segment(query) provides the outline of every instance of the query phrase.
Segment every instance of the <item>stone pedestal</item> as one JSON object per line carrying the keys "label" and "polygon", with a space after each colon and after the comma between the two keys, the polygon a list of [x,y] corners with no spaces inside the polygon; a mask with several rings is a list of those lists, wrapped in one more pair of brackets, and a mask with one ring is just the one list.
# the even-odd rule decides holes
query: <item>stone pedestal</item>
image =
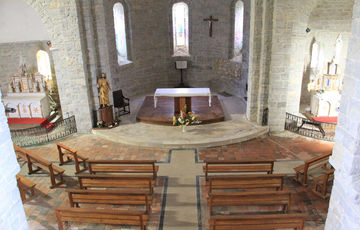
{"label": "stone pedestal", "polygon": [[109,107],[101,108],[100,109],[101,118],[105,127],[107,127],[113,124],[114,121],[113,116],[113,110],[112,106],[107,106]]}

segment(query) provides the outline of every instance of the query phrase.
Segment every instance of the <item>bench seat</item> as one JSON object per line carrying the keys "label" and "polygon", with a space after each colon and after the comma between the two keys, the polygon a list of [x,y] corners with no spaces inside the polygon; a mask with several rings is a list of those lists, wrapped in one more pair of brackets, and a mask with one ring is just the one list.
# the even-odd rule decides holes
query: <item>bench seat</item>
{"label": "bench seat", "polygon": [[53,208],[55,209],[59,230],[64,230],[63,222],[69,222],[96,223],[103,224],[122,225],[139,226],[141,230],[146,230],[146,226],[148,221],[148,215],[142,212],[134,211],[122,211],[110,209],[92,209],[78,208],[58,207]]}
{"label": "bench seat", "polygon": [[203,167],[203,172],[204,170],[206,180],[208,180],[208,174],[211,173],[222,173],[220,174],[227,173],[263,173],[272,174],[273,172],[274,160],[251,160],[229,161],[211,161],[207,160],[209,161],[205,161],[205,165]]}
{"label": "bench seat", "polygon": [[285,174],[263,174],[265,175],[258,174],[254,175],[253,173],[249,175],[231,175],[223,176],[217,175],[213,176],[209,176],[208,189],[209,193],[216,189],[227,190],[232,189],[230,190],[237,189],[245,190],[252,189],[266,189],[279,190],[283,190],[283,183]]}
{"label": "bench seat", "polygon": [[212,216],[209,222],[210,230],[246,230],[252,229],[253,230],[274,229],[278,229],[291,228],[299,230],[303,230],[305,218],[306,216],[303,214],[266,214],[262,215],[220,215]]}

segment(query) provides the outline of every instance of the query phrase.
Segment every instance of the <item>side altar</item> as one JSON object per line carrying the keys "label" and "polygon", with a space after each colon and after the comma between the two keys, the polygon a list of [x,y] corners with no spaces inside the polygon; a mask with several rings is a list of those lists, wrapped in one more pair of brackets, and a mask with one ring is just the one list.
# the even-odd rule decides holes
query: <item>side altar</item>
{"label": "side altar", "polygon": [[9,82],[7,96],[3,97],[2,100],[3,103],[6,108],[12,108],[16,109],[16,112],[6,114],[8,118],[47,118],[50,113],[50,106],[48,96],[45,89],[47,86],[44,76],[38,73],[32,74],[26,73],[26,67],[22,67],[22,73],[18,73],[11,77]]}

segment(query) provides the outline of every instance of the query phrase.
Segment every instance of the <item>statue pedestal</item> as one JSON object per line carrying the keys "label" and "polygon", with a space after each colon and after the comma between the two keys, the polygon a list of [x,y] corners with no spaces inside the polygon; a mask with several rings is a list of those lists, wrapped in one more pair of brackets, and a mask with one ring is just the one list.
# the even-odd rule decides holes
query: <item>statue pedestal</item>
{"label": "statue pedestal", "polygon": [[102,120],[105,127],[107,127],[113,124],[114,120],[113,119],[113,112],[112,105],[104,108],[100,108],[101,120]]}

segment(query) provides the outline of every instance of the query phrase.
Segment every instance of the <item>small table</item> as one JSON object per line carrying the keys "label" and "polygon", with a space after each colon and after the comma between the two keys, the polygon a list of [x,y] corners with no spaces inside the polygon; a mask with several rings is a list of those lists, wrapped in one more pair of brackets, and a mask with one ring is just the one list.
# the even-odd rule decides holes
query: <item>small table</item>
{"label": "small table", "polygon": [[154,108],[158,107],[157,106],[157,97],[163,96],[170,97],[174,97],[174,113],[179,113],[180,111],[185,105],[186,103],[188,111],[191,111],[191,97],[196,96],[208,96],[209,98],[209,107],[211,107],[211,93],[209,88],[159,88],[155,91],[154,98]]}

